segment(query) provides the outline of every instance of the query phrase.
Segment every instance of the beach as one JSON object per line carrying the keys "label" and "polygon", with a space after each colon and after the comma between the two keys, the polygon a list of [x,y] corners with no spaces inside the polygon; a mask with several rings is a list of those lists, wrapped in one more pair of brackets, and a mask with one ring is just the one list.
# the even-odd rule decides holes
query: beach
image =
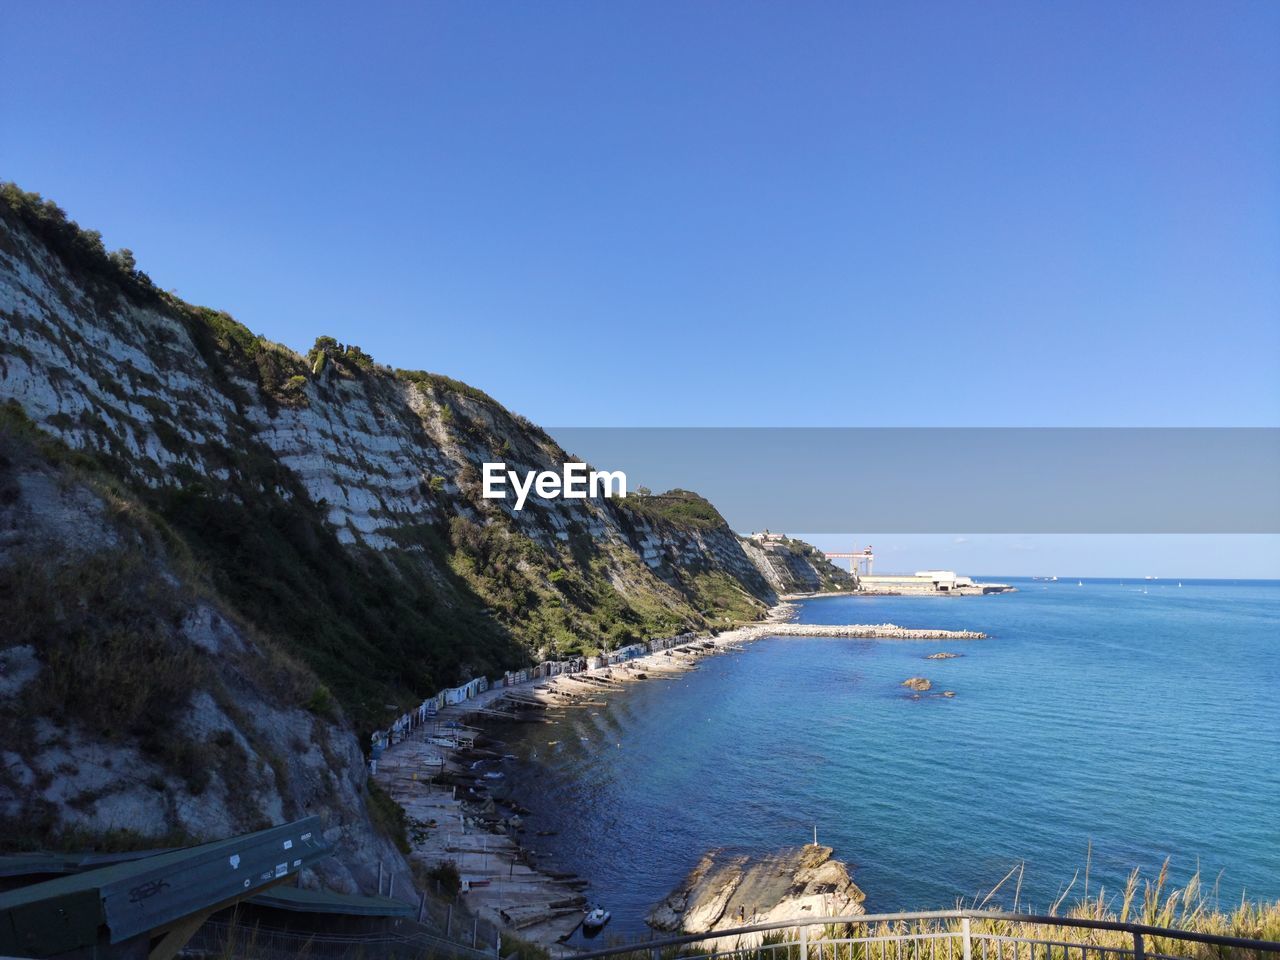
{"label": "beach", "polygon": [[[578,894],[614,912],[604,937],[647,937],[646,917],[714,847],[769,852],[811,840],[814,825],[866,894],[869,911],[953,906],[957,898],[981,897],[1017,862],[1028,860],[1023,898],[1046,908],[1083,862],[1091,842],[1093,877],[1115,889],[1135,866],[1156,872],[1167,855],[1176,879],[1201,864],[1220,879],[1224,899],[1273,894],[1280,864],[1262,796],[1230,790],[1229,780],[1201,778],[1189,758],[1209,755],[1239,778],[1276,753],[1247,735],[1276,723],[1275,704],[1244,680],[1274,662],[1275,586],[1196,584],[1136,587],[1119,582],[1039,584],[1017,579],[1018,593],[950,605],[912,597],[824,599],[774,613],[786,619],[696,640],[698,652],[679,650],[586,674],[491,691],[442,713],[441,723],[457,722],[477,704],[489,711],[511,696],[539,704],[522,712],[542,722],[477,723],[505,741],[493,751],[515,759],[457,762],[453,768],[471,777],[501,771],[502,792],[529,810],[513,838],[466,836],[479,852],[462,854],[440,834],[463,834],[452,786],[427,786],[423,767],[408,806],[447,825],[425,835],[427,860],[462,857],[464,870],[497,875],[500,863],[536,905]],[[829,635],[855,618],[881,620],[909,629],[989,633],[985,641],[840,639]],[[551,944],[582,916],[575,905],[564,916],[514,932]],[[500,921],[501,898],[515,893],[499,884],[463,897]],[[918,675],[956,696],[914,698],[902,681]],[[1132,775],[1161,787],[1135,807],[1122,785]],[[405,746],[394,745],[379,766],[380,779]],[[781,636],[790,624],[822,636]],[[1153,657],[1177,670],[1153,675]]]}
{"label": "beach", "polygon": [[526,811],[515,797],[497,801],[489,792],[501,782],[502,744],[486,734],[485,725],[495,722],[541,722],[540,712],[603,707],[609,695],[630,684],[675,676],[697,668],[703,660],[767,636],[820,636],[910,640],[935,639],[966,640],[985,639],[981,632],[902,628],[891,623],[814,626],[791,622],[799,608],[785,600],[771,608],[761,622],[747,624],[713,635],[695,636],[687,642],[617,664],[487,689],[464,702],[443,707],[433,719],[387,747],[375,765],[374,780],[407,813],[413,847],[409,859],[429,869],[448,862],[455,864],[463,884],[462,901],[468,911],[490,924],[561,955],[574,952],[562,944],[576,931],[589,901],[586,881],[574,874],[538,866],[536,854],[521,843]]}
{"label": "beach", "polygon": [[482,769],[502,759],[481,725],[488,721],[538,721],[538,711],[599,706],[611,692],[625,685],[693,670],[703,659],[747,643],[785,625],[795,607],[779,603],[761,623],[694,639],[675,647],[635,658],[627,663],[492,688],[467,701],[442,708],[433,721],[415,729],[407,738],[388,746],[376,764],[373,780],[405,810],[411,825],[412,850],[409,859],[429,869],[450,861],[456,865],[465,889],[460,897],[468,910],[485,921],[562,956],[573,953],[561,943],[579,926],[587,901],[583,879],[537,866],[535,856],[518,841],[523,824],[518,801],[499,804],[487,795],[486,784],[498,779],[499,771]]}

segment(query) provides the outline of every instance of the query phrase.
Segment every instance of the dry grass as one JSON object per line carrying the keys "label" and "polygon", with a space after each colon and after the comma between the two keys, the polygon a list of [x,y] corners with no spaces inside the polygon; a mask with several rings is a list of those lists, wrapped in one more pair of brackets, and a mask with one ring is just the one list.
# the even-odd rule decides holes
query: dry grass
{"label": "dry grass", "polygon": [[[1252,950],[1203,944],[1171,937],[1144,936],[1144,948],[1148,957],[1161,956],[1205,960],[1280,960],[1280,901],[1252,902],[1245,900],[1232,906],[1220,906],[1215,886],[1205,886],[1198,871],[1181,888],[1170,884],[1167,860],[1155,878],[1144,878],[1138,870],[1132,871],[1123,889],[1114,894],[1101,887],[1087,893],[1079,874],[1050,910],[1048,916],[1091,921],[1142,925],[1171,930],[1277,943],[1276,951]],[[808,928],[809,960],[961,960],[962,918],[947,918],[867,924],[812,926]],[[1132,951],[1135,942],[1130,932],[1032,923],[1016,920],[972,918],[972,960],[1117,960],[1118,954],[1094,951]],[[984,897],[956,905],[957,910],[1016,913],[1020,904],[1021,867],[1016,867]],[[759,947],[744,948],[742,956],[750,960],[802,960],[797,929],[770,932]],[[660,950],[662,960],[709,955],[697,943]],[[618,955],[619,960],[651,960],[652,952],[648,948]],[[1078,881],[1081,890],[1076,900],[1068,900]],[[992,938],[1019,938],[1017,944]]]}
{"label": "dry grass", "polygon": [[[1244,900],[1232,906],[1220,905],[1216,887],[1205,885],[1198,870],[1183,886],[1174,886],[1169,879],[1168,860],[1154,878],[1144,878],[1137,868],[1130,874],[1123,889],[1113,893],[1100,886],[1090,892],[1078,874],[1047,914],[1071,919],[1143,925],[1171,930],[1280,943],[1280,901],[1254,902]],[[1096,947],[1132,950],[1133,938],[1129,932],[1049,926],[1016,921],[974,919],[970,926],[976,937],[991,936],[1064,941]],[[1147,953],[1207,960],[1211,958],[1246,958],[1255,952],[1229,949],[1172,938],[1146,937],[1144,946]],[[986,897],[971,903],[958,903],[956,907],[990,911],[1027,909],[1020,901],[1022,868],[1013,869]],[[901,925],[881,925],[876,933],[959,933],[962,925],[958,918]],[[1065,950],[1049,950],[1045,960],[1066,957]],[[872,955],[857,953],[839,960],[859,960]],[[1069,898],[1078,885],[1081,892],[1075,900]],[[994,945],[989,941],[989,955],[995,958]],[[1008,960],[1012,948],[1005,947],[1004,958]],[[1021,954],[1030,960],[1026,945]],[[975,944],[975,957],[982,955]],[[1280,950],[1270,956],[1280,958]]]}

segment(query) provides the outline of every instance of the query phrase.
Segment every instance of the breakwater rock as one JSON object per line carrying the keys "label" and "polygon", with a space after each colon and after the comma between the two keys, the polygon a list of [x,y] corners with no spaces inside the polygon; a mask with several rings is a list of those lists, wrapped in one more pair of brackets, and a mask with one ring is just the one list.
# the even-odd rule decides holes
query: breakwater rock
{"label": "breakwater rock", "polygon": [[865,624],[833,625],[819,624],[774,623],[755,628],[758,636],[845,637],[852,638],[920,640],[930,639],[967,640],[987,639],[987,634],[980,632],[905,628],[890,623],[869,625]]}
{"label": "breakwater rock", "polygon": [[[704,933],[769,922],[863,913],[864,894],[853,882],[845,864],[832,858],[831,847],[808,845],[763,855],[749,855],[719,850],[708,852],[679,886],[652,910],[646,921],[658,930]],[[759,944],[759,934],[723,938],[723,946]],[[810,936],[820,935],[814,927]]]}
{"label": "breakwater rock", "polygon": [[902,686],[918,692],[923,692],[931,689],[932,684],[929,679],[922,677],[912,677],[902,682]]}

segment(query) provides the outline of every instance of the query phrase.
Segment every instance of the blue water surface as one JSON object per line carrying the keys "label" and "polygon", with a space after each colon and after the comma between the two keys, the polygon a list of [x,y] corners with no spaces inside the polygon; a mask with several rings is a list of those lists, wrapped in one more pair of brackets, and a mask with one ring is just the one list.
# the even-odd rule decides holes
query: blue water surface
{"label": "blue water surface", "polygon": [[[985,631],[990,640],[962,642],[771,638],[705,661],[698,670],[674,678],[634,684],[609,695],[607,705],[559,711],[551,724],[504,726],[499,732],[517,758],[506,765],[509,787],[532,811],[524,840],[552,867],[577,872],[591,881],[591,895],[614,912],[612,935],[641,936],[645,912],[675,885],[707,849],[723,846],[762,851],[812,840],[812,830],[850,864],[872,911],[943,908],[984,895],[1016,864],[1026,861],[1019,905],[1046,908],[1083,868],[1092,842],[1090,885],[1118,889],[1135,866],[1153,874],[1168,856],[1175,881],[1199,867],[1225,903],[1280,894],[1280,582],[1041,581],[1017,580],[1018,593],[983,597],[846,597],[805,601],[797,619],[809,623],[879,623]],[[910,699],[900,681],[919,674],[956,696]],[[944,649],[963,657],[929,662],[924,656]],[[998,899],[1012,901],[1012,881]]]}

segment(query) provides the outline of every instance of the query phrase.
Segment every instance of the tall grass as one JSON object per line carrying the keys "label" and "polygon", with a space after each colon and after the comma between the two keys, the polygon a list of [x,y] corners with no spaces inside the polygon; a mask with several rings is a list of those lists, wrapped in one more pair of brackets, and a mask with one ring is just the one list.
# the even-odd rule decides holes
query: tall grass
{"label": "tall grass", "polygon": [[[1154,878],[1145,878],[1135,869],[1117,893],[1099,886],[1088,892],[1079,874],[1049,910],[1047,916],[1082,920],[1144,925],[1168,930],[1264,941],[1276,944],[1276,950],[1252,950],[1204,944],[1169,936],[1147,935],[1143,937],[1146,956],[1185,958],[1189,960],[1280,960],[1280,900],[1220,905],[1216,885],[1205,885],[1199,870],[1181,887],[1170,883],[1168,860]],[[891,922],[813,925],[807,929],[808,957],[802,957],[799,929],[773,931],[731,947],[732,939],[721,937],[718,944],[693,944],[660,950],[661,959],[736,954],[746,960],[963,960],[962,917]],[[1128,932],[1011,920],[973,918],[970,922],[972,960],[1120,960],[1115,951],[1133,951],[1134,937]],[[1022,869],[1016,866],[985,896],[954,905],[961,911],[1029,912],[1020,901]],[[639,950],[618,960],[652,960],[650,949]],[[1079,882],[1080,892],[1074,901],[1068,899]]]}

